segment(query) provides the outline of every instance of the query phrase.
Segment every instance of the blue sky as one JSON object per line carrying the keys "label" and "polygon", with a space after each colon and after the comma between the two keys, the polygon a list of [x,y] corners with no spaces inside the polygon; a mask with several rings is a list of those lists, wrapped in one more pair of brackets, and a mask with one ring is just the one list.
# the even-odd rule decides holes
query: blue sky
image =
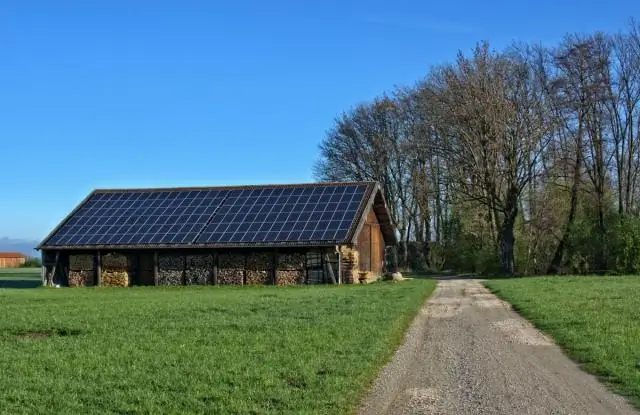
{"label": "blue sky", "polygon": [[311,168],[317,157],[317,147],[336,114],[398,85],[411,84],[425,74],[430,66],[453,59],[458,50],[468,51],[478,40],[488,40],[498,49],[513,40],[554,43],[566,32],[621,29],[637,8],[636,2],[611,0],[605,3],[582,1],[491,2],[355,1],[152,1],[53,1],[6,0],[0,3],[0,236],[40,239],[94,187],[176,186],[298,182],[312,181]]}

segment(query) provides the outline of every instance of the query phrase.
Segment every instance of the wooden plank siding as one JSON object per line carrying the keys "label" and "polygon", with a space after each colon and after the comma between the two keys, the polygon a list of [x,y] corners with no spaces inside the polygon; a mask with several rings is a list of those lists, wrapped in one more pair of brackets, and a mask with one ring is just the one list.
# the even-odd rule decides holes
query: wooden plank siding
{"label": "wooden plank siding", "polygon": [[359,255],[359,265],[360,271],[365,271],[369,272],[373,275],[381,275],[383,268],[384,249],[385,245],[383,235],[381,231],[379,223],[373,208],[368,213],[363,227],[358,236],[357,243],[357,248]]}

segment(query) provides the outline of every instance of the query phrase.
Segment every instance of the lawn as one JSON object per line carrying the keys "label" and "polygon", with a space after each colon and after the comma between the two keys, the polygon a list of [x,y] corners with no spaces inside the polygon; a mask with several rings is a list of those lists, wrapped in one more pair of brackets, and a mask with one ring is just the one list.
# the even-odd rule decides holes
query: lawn
{"label": "lawn", "polygon": [[379,283],[361,286],[271,287],[185,287],[79,288],[0,289],[0,408],[8,413],[352,413],[382,365],[390,358],[410,321],[436,284],[432,281],[416,279],[400,283]]}
{"label": "lawn", "polygon": [[561,347],[587,371],[597,375],[621,394],[628,396],[633,403],[640,407],[640,276],[623,277],[543,277],[503,280],[492,280],[484,283],[495,293],[508,301],[525,317],[546,333],[552,336]]}

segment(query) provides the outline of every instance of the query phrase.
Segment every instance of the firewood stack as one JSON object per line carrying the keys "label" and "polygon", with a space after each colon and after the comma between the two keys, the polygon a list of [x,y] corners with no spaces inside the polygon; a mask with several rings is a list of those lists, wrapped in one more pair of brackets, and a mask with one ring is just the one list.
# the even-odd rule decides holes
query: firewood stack
{"label": "firewood stack", "polygon": [[305,280],[305,266],[306,258],[305,254],[299,253],[288,253],[279,255],[278,262],[278,266],[276,274],[276,281],[277,285],[289,285],[304,284]]}
{"label": "firewood stack", "polygon": [[183,285],[183,276],[185,268],[185,257],[181,255],[162,254],[158,256],[158,262],[159,266],[158,273],[158,285]]}
{"label": "firewood stack", "polygon": [[350,284],[355,284],[359,283],[359,254],[357,250],[344,246],[340,247],[342,261],[341,262],[341,267],[342,277],[343,283]]}
{"label": "firewood stack", "polygon": [[267,252],[259,252],[255,253],[252,253],[247,256],[246,267],[246,285],[265,285],[271,283],[271,279],[273,267],[273,253]]}
{"label": "firewood stack", "polygon": [[213,259],[211,255],[189,255],[186,259],[187,264],[185,272],[185,283],[188,285],[205,285],[209,283],[212,269],[213,269]]}
{"label": "firewood stack", "polygon": [[110,253],[101,256],[101,285],[106,286],[125,287],[129,287],[129,263],[128,258],[125,254]]}
{"label": "firewood stack", "polygon": [[218,284],[225,285],[242,285],[244,278],[244,270],[245,256],[241,254],[219,254]]}
{"label": "firewood stack", "polygon": [[69,269],[68,278],[70,287],[78,287],[94,285],[95,270],[94,263],[94,255],[69,255]]}

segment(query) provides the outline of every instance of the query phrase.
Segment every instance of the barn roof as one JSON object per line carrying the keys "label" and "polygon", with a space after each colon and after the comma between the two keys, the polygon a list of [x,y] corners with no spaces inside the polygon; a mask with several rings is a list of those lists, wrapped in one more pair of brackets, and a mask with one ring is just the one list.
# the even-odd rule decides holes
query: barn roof
{"label": "barn roof", "polygon": [[386,243],[395,243],[395,236],[379,185],[375,182],[341,182],[337,183],[312,183],[281,185],[134,189],[100,189],[92,191],[41,243],[36,249],[101,249],[156,248],[240,247],[328,246],[354,242],[364,222],[364,213],[372,208],[377,213]]}
{"label": "barn roof", "polygon": [[10,259],[19,258],[25,258],[27,257],[23,254],[18,252],[0,252],[0,258],[6,258]]}

